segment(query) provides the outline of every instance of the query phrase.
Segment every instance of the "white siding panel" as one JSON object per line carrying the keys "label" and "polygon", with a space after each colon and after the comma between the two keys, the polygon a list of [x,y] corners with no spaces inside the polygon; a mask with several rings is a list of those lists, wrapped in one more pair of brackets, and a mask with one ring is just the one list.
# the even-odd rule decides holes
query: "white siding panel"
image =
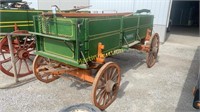
{"label": "white siding panel", "polygon": [[85,6],[89,5],[89,0],[48,0],[50,1],[44,0],[38,0],[39,9],[44,10],[51,10],[51,6],[54,5],[56,5],[62,10],[72,9],[74,6]]}
{"label": "white siding panel", "polygon": [[29,7],[30,5],[30,8],[38,9],[38,0],[24,0],[28,2],[29,5],[30,3]]}
{"label": "white siding panel", "polygon": [[166,25],[167,21],[168,12],[169,8],[170,0],[90,0],[90,4],[92,5],[92,9],[103,10],[117,10],[119,12],[134,12],[140,9],[150,9],[152,14],[155,16],[154,23],[155,24],[162,25]]}
{"label": "white siding panel", "polygon": [[133,5],[134,1],[132,0],[90,0],[90,5],[91,5],[93,6],[89,9],[98,10],[99,12],[99,10],[103,11],[101,10],[117,10],[119,12],[128,12],[132,11],[133,13]]}

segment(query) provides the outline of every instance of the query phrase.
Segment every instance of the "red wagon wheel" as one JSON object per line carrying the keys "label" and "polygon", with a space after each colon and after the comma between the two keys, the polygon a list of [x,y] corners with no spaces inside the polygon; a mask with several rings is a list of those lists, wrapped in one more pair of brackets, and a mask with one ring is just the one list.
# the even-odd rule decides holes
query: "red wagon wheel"
{"label": "red wagon wheel", "polygon": [[159,40],[159,36],[156,32],[156,34],[154,34],[150,41],[150,48],[148,53],[147,51],[146,59],[146,63],[148,68],[151,68],[156,62],[157,57],[159,49],[159,42],[160,44]]}
{"label": "red wagon wheel", "polygon": [[116,99],[120,84],[121,78],[120,72],[120,68],[117,64],[112,62],[108,62],[101,67],[96,76],[93,84],[92,97],[92,101],[94,105],[102,110],[104,110]]}
{"label": "red wagon wheel", "polygon": [[[14,37],[12,38],[12,42],[14,53],[15,62],[17,70],[18,78],[26,76],[32,74],[32,70],[31,67],[33,60],[35,56],[33,53],[33,52],[35,49],[35,42],[33,37],[31,36],[23,36],[18,37]],[[0,68],[2,72],[9,76],[14,77],[14,73],[12,71],[13,67],[11,63],[10,50],[8,45],[8,41],[6,35],[0,42]]]}
{"label": "red wagon wheel", "polygon": [[49,83],[59,78],[59,76],[52,75],[51,72],[52,69],[59,68],[60,66],[60,64],[54,61],[41,56],[39,56],[37,55],[34,60],[33,65],[33,71],[37,79],[43,82],[48,83]]}

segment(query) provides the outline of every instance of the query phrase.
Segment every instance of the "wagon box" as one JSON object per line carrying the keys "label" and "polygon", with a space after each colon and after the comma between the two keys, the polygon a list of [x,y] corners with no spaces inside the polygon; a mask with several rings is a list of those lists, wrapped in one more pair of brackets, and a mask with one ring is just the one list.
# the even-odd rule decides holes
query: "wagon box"
{"label": "wagon box", "polygon": [[[153,15],[135,15],[133,16],[124,17],[122,16],[96,17],[80,18],[82,17],[76,18],[51,17],[41,16],[35,16],[34,19],[35,30],[38,36],[37,41],[37,54],[47,55],[51,58],[61,62],[75,66],[86,68],[86,66],[80,66],[80,60],[84,61],[84,58],[88,59],[91,57],[97,57],[98,47],[98,43],[102,43],[105,47],[103,53],[105,54],[114,50],[119,49],[123,49],[123,46],[127,46],[127,44],[130,44],[138,40],[144,39],[146,35],[146,29],[152,29],[153,23]],[[112,42],[112,44],[109,43]]]}
{"label": "wagon box", "polygon": [[35,32],[30,33],[35,34],[36,38],[36,56],[33,63],[33,71],[38,80],[47,83],[51,82],[57,79],[63,75],[61,74],[67,74],[70,76],[76,77],[88,83],[93,85],[92,94],[92,100],[93,104],[102,110],[106,109],[116,98],[119,89],[121,78],[120,72],[120,68],[117,64],[113,62],[109,62],[105,63],[106,56],[110,56],[115,54],[120,53],[130,48],[145,51],[147,55],[146,62],[147,60],[147,67],[152,67],[156,61],[159,48],[159,35],[156,33],[152,35],[153,25],[153,15],[144,15],[128,13],[113,13],[103,14],[81,13],[58,13],[56,14],[48,13],[41,14],[43,15],[34,16],[34,27]]}

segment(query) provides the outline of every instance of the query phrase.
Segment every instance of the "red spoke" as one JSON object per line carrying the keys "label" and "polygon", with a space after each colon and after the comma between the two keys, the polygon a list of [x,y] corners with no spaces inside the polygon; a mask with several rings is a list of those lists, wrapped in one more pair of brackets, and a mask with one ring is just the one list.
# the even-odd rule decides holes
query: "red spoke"
{"label": "red spoke", "polygon": [[23,48],[24,50],[27,42],[27,37],[25,37],[24,44],[23,43]]}
{"label": "red spoke", "polygon": [[33,62],[33,60],[29,58],[27,59],[32,62]]}
{"label": "red spoke", "polygon": [[[9,71],[13,68],[12,63],[9,68],[9,69],[6,70]],[[19,59],[16,59],[18,60],[13,63],[16,64],[17,63]]]}
{"label": "red spoke", "polygon": [[28,71],[31,72],[28,65],[27,61],[24,59],[24,61]]}
{"label": "red spoke", "polygon": [[20,74],[22,64],[22,60],[21,59],[19,63],[18,74]]}
{"label": "red spoke", "polygon": [[19,49],[21,49],[21,45],[19,39],[18,38],[20,37],[16,37],[15,41],[16,39],[19,47]]}
{"label": "red spoke", "polygon": [[30,48],[33,44],[34,46],[35,41],[33,40],[29,45],[27,48]]}
{"label": "red spoke", "polygon": [[28,54],[31,56],[37,56],[34,54]]}
{"label": "red spoke", "polygon": [[7,68],[7,71],[10,71],[13,67],[11,64],[8,70]]}
{"label": "red spoke", "polygon": [[27,50],[27,52],[30,52],[36,50],[34,49],[30,49],[32,50]]}

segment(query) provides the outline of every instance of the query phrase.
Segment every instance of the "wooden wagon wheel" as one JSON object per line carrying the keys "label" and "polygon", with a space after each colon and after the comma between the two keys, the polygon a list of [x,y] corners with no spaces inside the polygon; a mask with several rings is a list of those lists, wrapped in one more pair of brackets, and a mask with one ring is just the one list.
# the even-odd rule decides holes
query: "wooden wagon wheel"
{"label": "wooden wagon wheel", "polygon": [[49,83],[59,78],[59,76],[52,75],[51,73],[53,69],[60,67],[59,63],[58,63],[54,61],[41,56],[39,56],[37,55],[34,60],[33,65],[33,72],[37,79],[43,82],[48,83]]}
{"label": "wooden wagon wheel", "polygon": [[96,76],[93,83],[92,97],[92,101],[94,105],[102,110],[106,109],[112,102],[116,99],[120,84],[121,78],[120,72],[120,68],[117,64],[112,62],[108,62],[101,67]]}
{"label": "wooden wagon wheel", "polygon": [[[15,62],[17,69],[18,78],[23,77],[29,75],[33,73],[31,68],[33,60],[33,59],[35,56],[33,52],[35,49],[35,42],[33,37],[31,36],[23,36],[18,37],[14,37],[12,38],[12,42],[14,53]],[[5,36],[0,42],[0,68],[2,72],[9,76],[14,77],[14,73],[12,71],[13,67],[14,68],[11,63],[10,50],[8,44],[7,36]]]}
{"label": "wooden wagon wheel", "polygon": [[150,47],[149,46],[149,51],[147,52],[146,59],[146,63],[148,68],[150,68],[155,64],[157,57],[159,49],[159,42],[160,44],[159,40],[159,36],[156,32],[156,34],[154,34],[150,41],[149,45]]}

